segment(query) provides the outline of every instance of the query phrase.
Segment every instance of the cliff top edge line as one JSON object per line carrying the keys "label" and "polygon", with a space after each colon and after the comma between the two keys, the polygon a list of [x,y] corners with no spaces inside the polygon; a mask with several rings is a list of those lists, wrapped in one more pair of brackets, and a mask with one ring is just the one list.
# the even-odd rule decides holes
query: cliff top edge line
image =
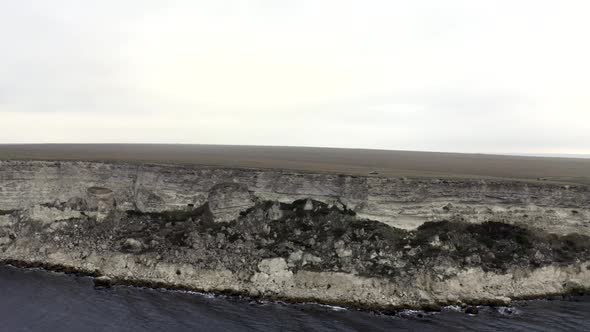
{"label": "cliff top edge line", "polygon": [[0,144],[0,160],[88,161],[127,163],[151,163],[238,168],[279,169],[310,172],[355,175],[368,175],[372,172],[376,172],[378,176],[452,177],[483,177],[575,183],[589,185],[590,181],[590,159],[493,155],[383,150],[298,147],[210,145],[140,144]]}

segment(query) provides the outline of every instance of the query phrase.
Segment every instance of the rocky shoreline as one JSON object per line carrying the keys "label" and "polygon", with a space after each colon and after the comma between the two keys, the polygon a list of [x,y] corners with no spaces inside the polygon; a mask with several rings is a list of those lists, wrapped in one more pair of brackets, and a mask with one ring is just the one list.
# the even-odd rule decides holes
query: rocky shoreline
{"label": "rocky shoreline", "polygon": [[297,302],[314,302],[374,310],[423,309],[434,310],[442,306],[477,304],[505,305],[514,300],[583,292],[590,290],[590,190],[584,185],[565,185],[491,179],[387,178],[256,170],[241,170],[169,165],[137,165],[79,162],[0,161],[0,262],[23,267],[36,267],[108,278],[111,283],[200,291]]}
{"label": "rocky shoreline", "polygon": [[590,289],[570,289],[568,292],[516,298],[506,300],[470,301],[466,302],[458,301],[451,304],[445,303],[417,306],[371,306],[354,302],[326,302],[315,298],[303,299],[286,298],[278,296],[256,296],[246,293],[227,291],[219,291],[211,292],[175,284],[135,279],[115,279],[101,275],[99,271],[91,271],[77,270],[71,267],[47,264],[40,262],[30,262],[11,260],[1,260],[0,265],[21,269],[39,269],[50,272],[62,273],[76,276],[93,278],[95,288],[100,289],[121,286],[191,292],[232,298],[250,302],[255,301],[263,303],[310,304],[325,305],[386,315],[394,315],[409,310],[417,310],[425,312],[439,312],[446,307],[459,307],[464,313],[472,315],[478,313],[480,307],[486,306],[491,307],[509,307],[523,302],[535,300],[547,300],[551,301],[562,300],[570,300],[577,297],[590,295]]}

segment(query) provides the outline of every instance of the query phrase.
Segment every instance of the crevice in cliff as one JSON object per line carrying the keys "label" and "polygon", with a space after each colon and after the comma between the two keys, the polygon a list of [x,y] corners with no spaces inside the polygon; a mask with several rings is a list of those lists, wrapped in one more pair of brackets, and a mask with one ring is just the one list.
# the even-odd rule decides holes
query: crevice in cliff
{"label": "crevice in cliff", "polygon": [[13,210],[4,210],[0,209],[0,216],[6,215],[10,215],[17,211],[18,210],[11,209]]}

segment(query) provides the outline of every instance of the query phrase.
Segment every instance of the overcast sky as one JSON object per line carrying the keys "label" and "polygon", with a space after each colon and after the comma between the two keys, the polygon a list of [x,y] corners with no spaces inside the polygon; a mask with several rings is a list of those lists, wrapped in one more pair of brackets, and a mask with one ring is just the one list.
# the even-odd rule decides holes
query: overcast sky
{"label": "overcast sky", "polygon": [[543,0],[320,1],[154,1],[138,0],[64,1],[0,0],[0,143],[53,142],[197,143],[353,147],[438,151],[528,153],[590,153],[590,1]]}

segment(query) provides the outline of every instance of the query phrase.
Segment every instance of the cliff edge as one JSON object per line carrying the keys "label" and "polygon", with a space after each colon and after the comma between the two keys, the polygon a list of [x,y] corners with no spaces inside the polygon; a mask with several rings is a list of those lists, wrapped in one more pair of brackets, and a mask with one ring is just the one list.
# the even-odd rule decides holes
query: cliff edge
{"label": "cliff edge", "polygon": [[490,178],[353,175],[306,172],[291,170],[118,162],[5,160],[0,162],[0,261],[17,265],[46,267],[103,276],[114,282],[158,286],[302,301],[343,304],[368,308],[432,308],[442,305],[468,303],[507,303],[511,300],[590,290],[590,189],[583,183],[558,183]]}

